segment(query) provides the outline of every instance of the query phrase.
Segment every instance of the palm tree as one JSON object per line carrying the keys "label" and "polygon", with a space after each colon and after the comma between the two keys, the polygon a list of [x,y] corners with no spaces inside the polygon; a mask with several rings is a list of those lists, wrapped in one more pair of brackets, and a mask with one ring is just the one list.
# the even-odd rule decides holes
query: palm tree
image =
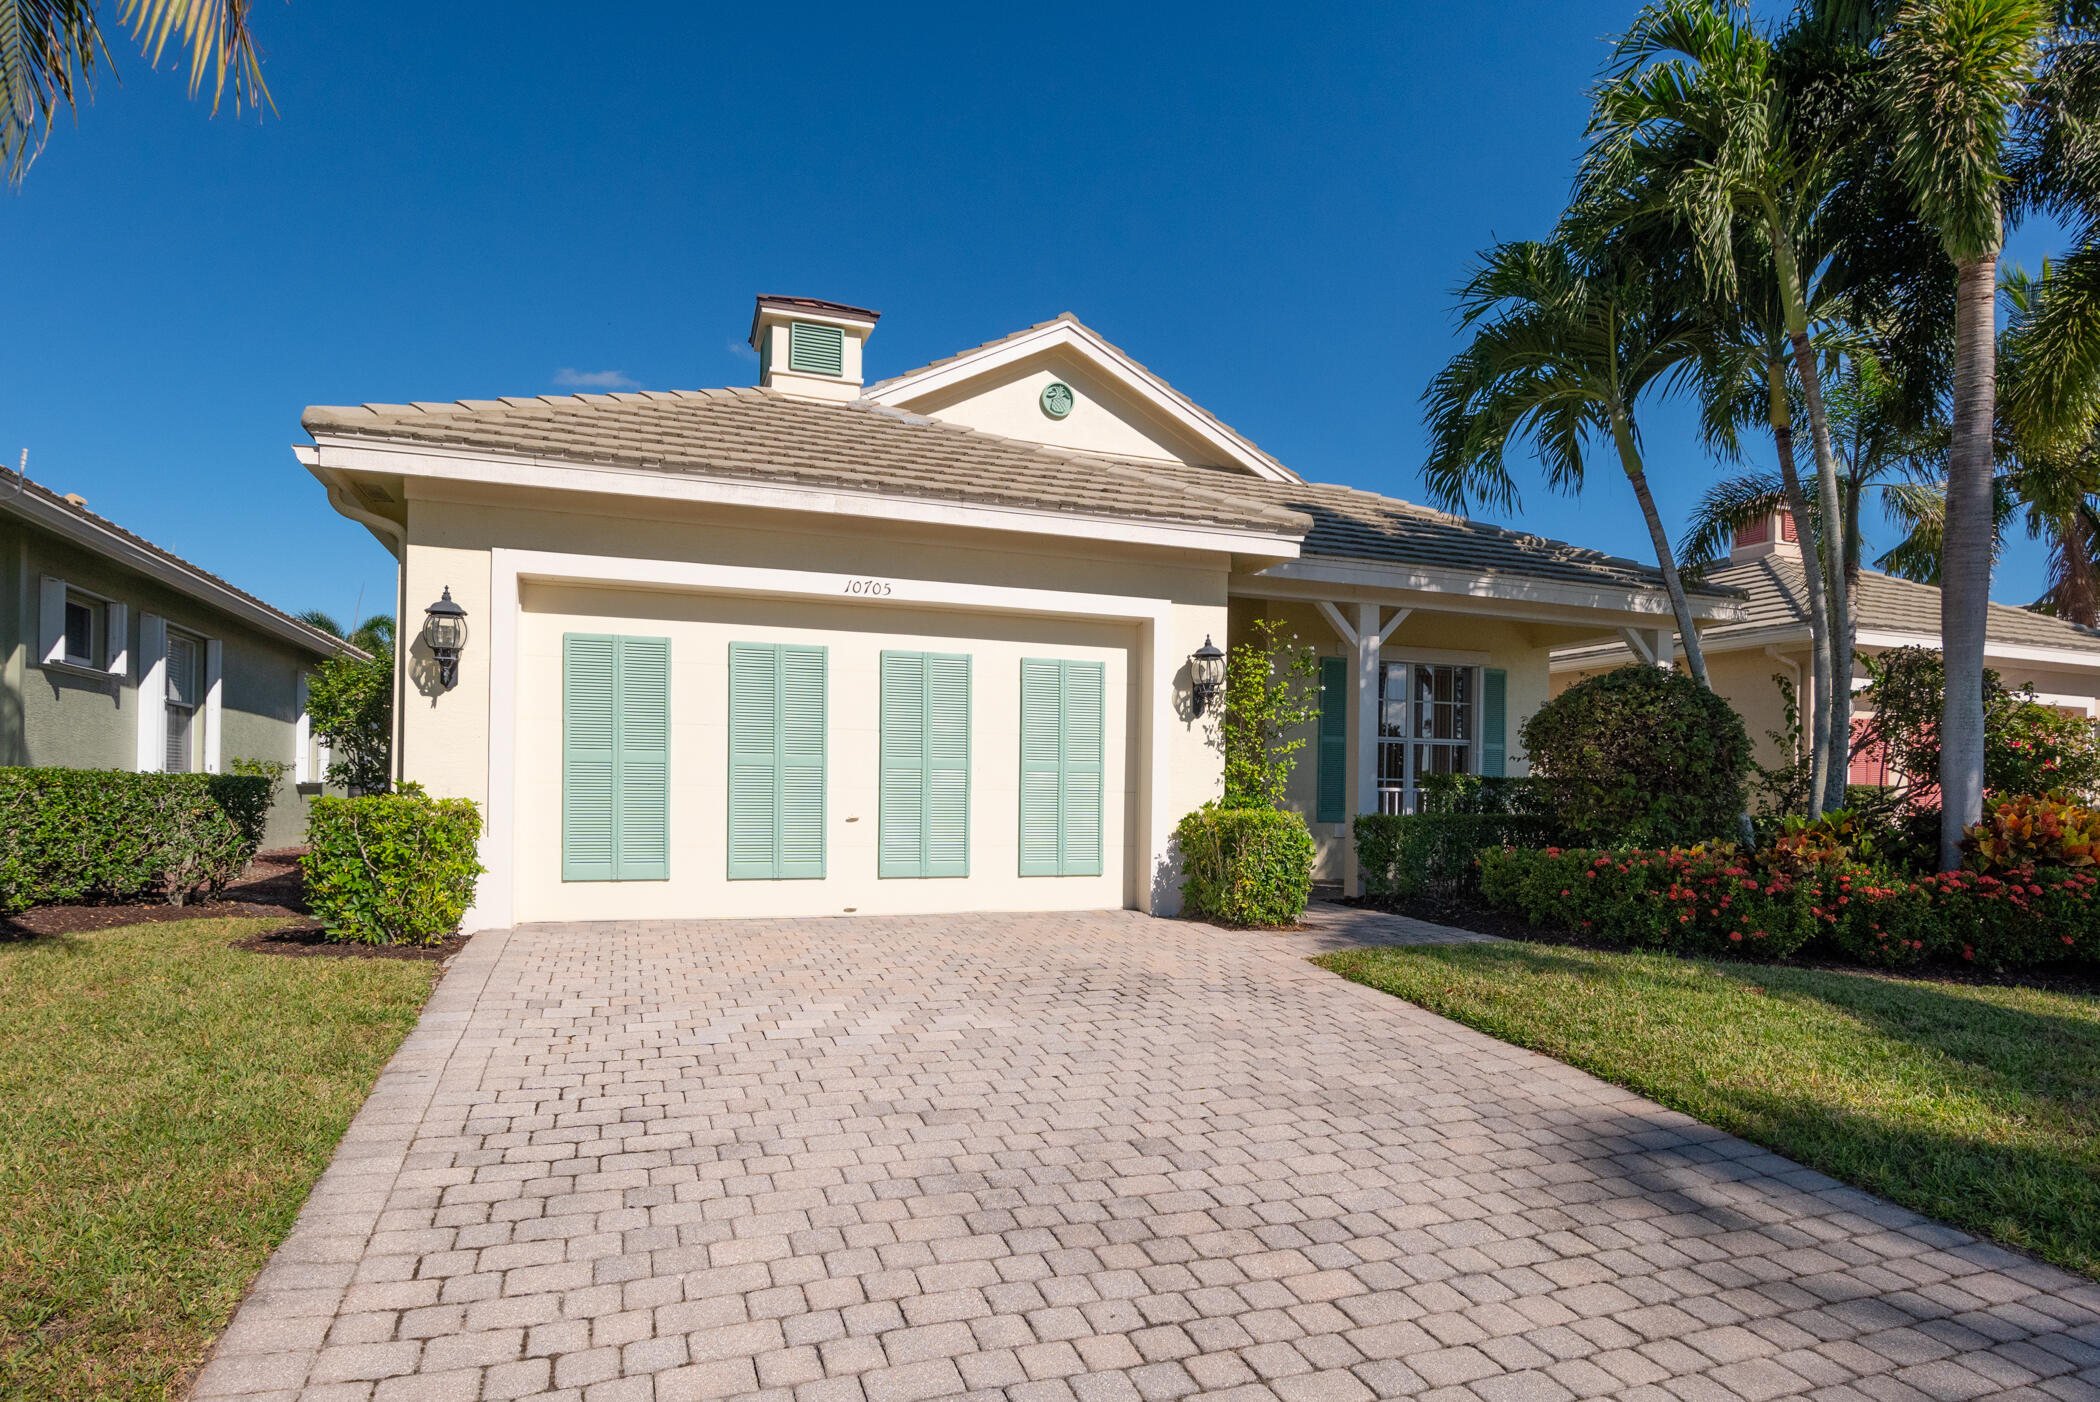
{"label": "palm tree", "polygon": [[[1710,293],[1731,302],[1745,291],[1740,261],[1743,223],[1754,225],[1771,281],[1771,309],[1745,299],[1751,321],[1776,320],[1774,346],[1784,345],[1810,423],[1819,507],[1825,519],[1837,520],[1842,510],[1837,464],[1810,327],[1820,257],[1814,254],[1816,221],[1834,189],[1834,163],[1815,141],[1801,138],[1775,46],[1724,0],[1659,0],[1645,9],[1615,48],[1613,67],[1596,91],[1583,182],[1588,191],[1636,191],[1623,201],[1624,217],[1666,214],[1688,240]],[[1790,493],[1811,585],[1811,626],[1818,677],[1849,676],[1851,619],[1848,583],[1838,558],[1818,550]],[[1792,475],[1792,406],[1776,356],[1766,356],[1768,411],[1784,472]],[[1845,687],[1826,683],[1818,688],[1815,754],[1834,755],[1845,741]],[[1831,766],[1826,778],[1842,804],[1842,772]]]}
{"label": "palm tree", "polygon": [[[96,0],[0,0],[0,160],[5,162],[10,183],[19,185],[44,145],[60,107],[74,112],[82,99],[91,97],[97,61],[114,67],[100,27]],[[190,96],[194,98],[212,73],[214,114],[230,80],[237,105],[269,102],[249,21],[255,0],[123,0],[119,18],[156,66],[171,39],[190,56]]]}
{"label": "palm tree", "polygon": [[1647,481],[1636,411],[1643,394],[1679,375],[1701,346],[1701,317],[1683,277],[1622,245],[1586,249],[1565,236],[1557,241],[1500,243],[1483,255],[1459,295],[1460,322],[1474,339],[1439,372],[1424,394],[1432,449],[1422,475],[1431,498],[1448,509],[1463,511],[1473,497],[1506,508],[1518,500],[1505,460],[1512,441],[1530,441],[1554,488],[1574,494],[1584,483],[1588,452],[1600,442],[1609,442],[1643,512],[1692,676],[1710,690],[1706,664],[1674,555]]}
{"label": "palm tree", "polygon": [[2100,378],[2064,369],[2059,357],[2077,352],[2064,344],[2061,321],[2043,322],[2064,299],[2083,296],[2082,288],[2065,285],[2062,265],[2045,261],[2039,277],[2016,267],[2006,272],[2001,287],[2010,315],[1999,342],[2000,392],[1997,410],[1999,452],[2006,465],[1999,478],[2025,509],[2029,537],[2045,540],[2050,548],[2050,576],[2044,595],[2030,606],[2091,628],[2100,620],[2100,517]]}
{"label": "palm tree", "polygon": [[1943,869],[1959,866],[1964,829],[1981,817],[1984,752],[1983,668],[1993,544],[1997,262],[2003,239],[2007,146],[2018,104],[2028,95],[2049,17],[2041,0],[1906,0],[1882,43],[1882,94],[1894,133],[1894,164],[1920,218],[1934,229],[1957,276],[1952,407],[1942,565],[1941,642],[1946,677],[1939,778],[1943,803],[1940,854]]}
{"label": "palm tree", "polygon": [[310,609],[296,615],[298,620],[325,633],[348,642],[353,646],[376,656],[391,649],[395,636],[395,619],[389,614],[375,614],[368,617],[347,634],[335,617],[324,610]]}

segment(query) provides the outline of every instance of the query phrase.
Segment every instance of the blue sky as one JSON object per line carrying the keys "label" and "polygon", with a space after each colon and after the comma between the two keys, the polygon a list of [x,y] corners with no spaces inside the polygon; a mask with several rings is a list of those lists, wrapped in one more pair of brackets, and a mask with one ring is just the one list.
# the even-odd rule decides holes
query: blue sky
{"label": "blue sky", "polygon": [[[361,529],[337,517],[290,455],[303,405],[561,392],[564,370],[663,389],[752,382],[756,366],[743,346],[754,292],[818,295],[882,309],[868,370],[881,377],[1070,309],[1305,475],[1419,498],[1420,390],[1454,348],[1449,297],[1471,254],[1492,239],[1543,233],[1564,199],[1604,38],[1634,13],[1626,3],[956,7],[629,5],[598,11],[527,0],[501,7],[339,0],[265,1],[257,15],[278,114],[261,122],[185,101],[182,76],[115,44],[123,79],[57,132],[20,193],[0,198],[0,246],[12,285],[0,340],[0,461],[30,449],[30,474],[287,609],[388,606],[392,561]],[[1646,559],[1651,554],[1628,490],[1607,461],[1579,501],[1530,488],[1513,524]],[[1677,411],[1648,422],[1650,473],[1673,524],[1714,474]],[[2022,603],[2038,591],[2040,550],[2011,540],[1993,595]]]}

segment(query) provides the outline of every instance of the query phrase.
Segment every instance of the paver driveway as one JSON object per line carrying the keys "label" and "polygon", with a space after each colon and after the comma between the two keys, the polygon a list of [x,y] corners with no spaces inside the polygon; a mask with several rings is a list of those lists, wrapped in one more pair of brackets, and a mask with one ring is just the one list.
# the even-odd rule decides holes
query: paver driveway
{"label": "paver driveway", "polygon": [[1310,942],[1116,914],[540,927],[477,937],[455,965],[197,1384],[197,1398],[679,1400],[761,1394],[777,1402],[905,1402],[967,1392],[1019,1402],[1156,1402],[1202,1391],[1313,1402],[1410,1395],[1465,1402],[1569,1398],[2100,1398],[2100,1287],[1934,1225],[1544,1058],[1515,1049],[1303,963]]}

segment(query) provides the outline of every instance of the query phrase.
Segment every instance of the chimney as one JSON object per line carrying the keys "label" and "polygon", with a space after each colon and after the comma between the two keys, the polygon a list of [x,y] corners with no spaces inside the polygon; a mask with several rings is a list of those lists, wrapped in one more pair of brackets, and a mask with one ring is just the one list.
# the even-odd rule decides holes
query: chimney
{"label": "chimney", "polygon": [[1776,555],[1799,560],[1800,552],[1794,520],[1789,510],[1781,506],[1734,532],[1728,563],[1737,564]]}
{"label": "chimney", "polygon": [[862,346],[881,314],[864,308],[810,298],[759,295],[756,302],[749,342],[760,358],[760,386],[798,397],[845,401],[858,399],[862,385]]}

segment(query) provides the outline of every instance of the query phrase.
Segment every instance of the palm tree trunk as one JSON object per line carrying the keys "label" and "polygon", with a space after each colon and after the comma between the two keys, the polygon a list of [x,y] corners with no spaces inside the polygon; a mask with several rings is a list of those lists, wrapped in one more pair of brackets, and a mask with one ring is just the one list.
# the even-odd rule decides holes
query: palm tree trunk
{"label": "palm tree trunk", "polygon": [[1817,364],[1808,332],[1807,301],[1792,243],[1775,215],[1768,217],[1788,337],[1811,426],[1821,517],[1828,527],[1826,548],[1819,551],[1829,619],[1831,689],[1829,707],[1820,707],[1824,728],[1823,742],[1836,773],[1836,754],[1849,752],[1849,734],[1839,734],[1833,720],[1841,707],[1835,702],[1839,689],[1849,689],[1852,660],[1849,652],[1838,652],[1839,639],[1851,637],[1853,610],[1841,563],[1841,546],[1835,542],[1842,516],[1835,457]]}
{"label": "palm tree trunk", "polygon": [[1982,676],[1992,567],[1994,454],[1996,250],[1958,265],[1953,412],[1942,564],[1941,629],[1946,686],[1940,736],[1941,868],[1949,871],[1959,866],[1964,829],[1980,819],[1983,790],[1984,720]]}
{"label": "palm tree trunk", "polygon": [[[1825,811],[1849,807],[1849,777],[1852,752],[1853,672],[1857,619],[1855,611],[1834,623],[1832,642],[1835,684],[1831,698],[1830,731],[1838,743],[1833,751],[1832,770],[1825,799]],[[1855,465],[1847,485],[1842,522],[1838,532],[1840,559],[1848,599],[1857,602],[1861,545],[1859,515],[1862,486]]]}
{"label": "palm tree trunk", "polygon": [[1832,755],[1827,744],[1832,651],[1827,603],[1823,587],[1820,556],[1812,515],[1796,466],[1791,402],[1787,390],[1783,355],[1775,349],[1767,355],[1770,417],[1783,487],[1802,557],[1812,645],[1812,714],[1807,718],[1811,771],[1807,816],[1813,819],[1822,814]]}
{"label": "palm tree trunk", "polygon": [[1633,488],[1647,524],[1676,621],[1678,634],[1685,651],[1688,670],[1701,689],[1712,690],[1702,648],[1664,526],[1646,481],[1644,467],[1628,421],[1621,410],[1612,411],[1612,427],[1622,466]]}

